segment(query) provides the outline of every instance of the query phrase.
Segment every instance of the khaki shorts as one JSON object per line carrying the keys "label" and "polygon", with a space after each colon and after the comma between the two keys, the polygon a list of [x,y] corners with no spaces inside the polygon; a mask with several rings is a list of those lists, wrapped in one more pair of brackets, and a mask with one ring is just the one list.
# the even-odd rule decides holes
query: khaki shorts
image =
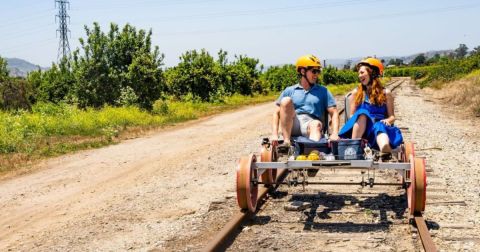
{"label": "khaki shorts", "polygon": [[303,136],[308,137],[308,131],[307,133],[308,126],[311,121],[315,120],[315,118],[314,118],[308,114],[296,114],[294,118],[292,130],[291,135],[294,136]]}

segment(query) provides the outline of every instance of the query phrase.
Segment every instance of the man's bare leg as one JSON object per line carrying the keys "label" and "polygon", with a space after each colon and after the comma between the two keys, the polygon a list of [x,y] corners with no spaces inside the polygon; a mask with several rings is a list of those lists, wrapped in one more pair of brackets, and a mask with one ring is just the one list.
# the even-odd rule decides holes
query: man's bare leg
{"label": "man's bare leg", "polygon": [[295,115],[295,112],[293,102],[291,98],[289,97],[284,97],[280,102],[280,126],[281,124],[283,138],[285,143],[289,143],[290,145],[290,138],[292,130],[293,124],[293,119]]}
{"label": "man's bare leg", "polygon": [[323,126],[321,121],[317,120],[312,120],[308,125],[308,133],[309,139],[316,141],[319,141],[322,135],[322,128]]}

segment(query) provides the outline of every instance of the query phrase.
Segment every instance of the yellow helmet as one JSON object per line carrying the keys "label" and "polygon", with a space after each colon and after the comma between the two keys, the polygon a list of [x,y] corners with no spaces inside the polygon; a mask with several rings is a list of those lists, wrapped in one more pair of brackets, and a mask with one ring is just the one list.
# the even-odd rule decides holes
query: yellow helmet
{"label": "yellow helmet", "polygon": [[296,68],[297,72],[298,72],[300,68],[317,67],[321,68],[321,64],[319,59],[315,56],[310,54],[309,55],[305,55],[298,58],[296,64]]}
{"label": "yellow helmet", "polygon": [[383,75],[384,67],[381,61],[375,58],[370,58],[372,57],[364,59],[357,64],[357,69],[362,65],[366,65],[372,68],[376,68],[378,71],[379,75]]}

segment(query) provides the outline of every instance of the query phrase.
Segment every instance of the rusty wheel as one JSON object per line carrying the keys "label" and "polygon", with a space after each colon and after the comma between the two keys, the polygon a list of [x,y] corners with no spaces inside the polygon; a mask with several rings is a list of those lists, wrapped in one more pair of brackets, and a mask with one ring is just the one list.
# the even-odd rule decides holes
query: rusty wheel
{"label": "rusty wheel", "polygon": [[426,166],[425,159],[423,158],[415,158],[415,205],[414,212],[421,212],[425,210],[426,198],[426,188],[427,184],[426,181]]}
{"label": "rusty wheel", "polygon": [[258,185],[254,184],[254,179],[257,178],[257,170],[253,169],[252,164],[257,161],[255,155],[252,154],[246,157],[242,157],[239,162],[236,173],[236,177],[237,201],[240,208],[251,212],[255,212],[256,208],[258,193]]}
{"label": "rusty wheel", "polygon": [[415,156],[415,152],[414,143],[412,142],[405,142],[404,145],[404,162],[410,162],[411,156],[409,155],[413,155],[413,159]]}
{"label": "rusty wheel", "polygon": [[426,177],[425,160],[421,158],[415,158],[411,161],[410,182],[411,182],[407,190],[407,196],[409,212],[410,215],[424,211],[425,207],[426,197]]}
{"label": "rusty wheel", "polygon": [[[414,159],[415,155],[414,143],[412,142],[405,142],[402,147],[402,162],[406,163],[410,163],[410,160]],[[404,188],[406,188],[405,183],[405,178],[409,178],[410,176],[410,171],[406,171],[404,175],[404,177],[402,177],[402,184],[404,184]]]}
{"label": "rusty wheel", "polygon": [[[278,141],[272,141],[271,146],[271,155],[272,153],[271,160],[273,162],[277,162],[278,160],[278,155],[277,151]],[[272,172],[272,176],[274,181],[276,180],[277,176],[277,169],[274,169]]]}
{"label": "rusty wheel", "polygon": [[[275,155],[274,148],[276,149],[276,146],[274,147],[273,141],[270,147],[268,147],[265,145],[262,146],[260,152],[260,162],[271,162],[275,160],[276,161]],[[261,175],[261,179],[263,183],[271,184],[265,186],[269,186],[274,183],[275,183],[276,179],[277,171],[276,169],[268,169]]]}

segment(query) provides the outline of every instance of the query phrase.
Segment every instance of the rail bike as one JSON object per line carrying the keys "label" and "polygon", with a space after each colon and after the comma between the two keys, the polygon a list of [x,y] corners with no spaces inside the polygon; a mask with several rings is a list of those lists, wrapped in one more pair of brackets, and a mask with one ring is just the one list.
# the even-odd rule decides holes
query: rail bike
{"label": "rail bike", "polygon": [[[411,218],[425,210],[426,196],[426,160],[415,156],[415,147],[413,142],[404,142],[398,147],[392,151],[393,158],[387,162],[381,159],[378,151],[370,149],[362,139],[341,139],[337,141],[330,142],[325,138],[315,141],[302,137],[292,138],[292,145],[286,149],[280,148],[282,141],[272,141],[267,138],[262,139],[259,153],[249,155],[240,158],[236,172],[236,189],[238,206],[243,210],[251,212],[256,212],[258,197],[258,191],[260,186],[272,187],[279,184],[286,184],[292,186],[307,186],[313,184],[320,184],[359,185],[363,187],[367,186],[372,187],[376,185],[389,186],[402,186],[406,191],[409,217]],[[307,178],[316,176],[317,172],[322,169],[356,169],[360,171],[361,180],[357,182],[310,182]],[[375,180],[375,172],[379,170],[395,170],[395,176],[400,176],[399,183],[380,183]],[[285,170],[290,174],[284,179],[277,179],[278,175],[281,170]]]}

